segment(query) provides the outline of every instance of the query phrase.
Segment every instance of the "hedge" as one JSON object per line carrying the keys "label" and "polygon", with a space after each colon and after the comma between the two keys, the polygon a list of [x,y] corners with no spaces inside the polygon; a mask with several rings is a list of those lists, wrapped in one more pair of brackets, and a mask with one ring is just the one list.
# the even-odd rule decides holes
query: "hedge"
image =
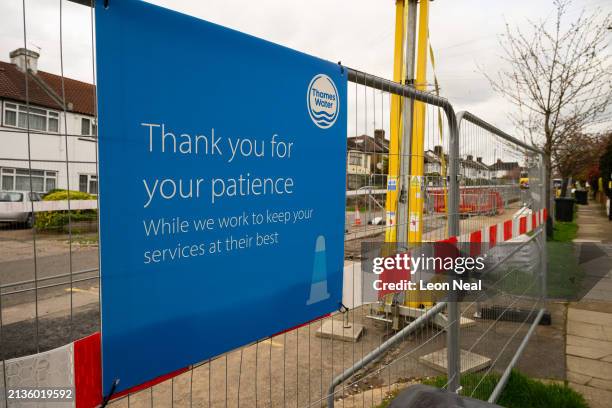
{"label": "hedge", "polygon": [[95,197],[87,193],[79,191],[65,190],[53,190],[44,196],[43,199],[45,201],[54,201],[69,200],[67,199],[74,200],[90,200],[95,199]]}
{"label": "hedge", "polygon": [[[89,209],[87,210],[71,210],[70,213],[67,211],[46,211],[36,213],[35,220],[35,224],[37,229],[41,230],[61,228],[70,222],[85,221],[95,221],[97,218],[97,209]],[[80,200],[91,200],[96,198],[88,193],[78,191],[66,190],[54,190],[43,197],[43,201]]]}

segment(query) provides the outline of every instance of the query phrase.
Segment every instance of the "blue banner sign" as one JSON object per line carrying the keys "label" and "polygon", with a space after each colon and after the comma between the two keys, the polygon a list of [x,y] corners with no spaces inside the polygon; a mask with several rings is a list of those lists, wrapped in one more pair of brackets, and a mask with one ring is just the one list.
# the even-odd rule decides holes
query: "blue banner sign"
{"label": "blue banner sign", "polygon": [[96,6],[96,27],[99,128],[99,153],[102,315],[103,390],[106,395],[118,379],[118,392],[337,310],[342,294],[345,185],[347,73],[338,65],[238,32],[137,0],[111,1],[107,9],[100,0]]}

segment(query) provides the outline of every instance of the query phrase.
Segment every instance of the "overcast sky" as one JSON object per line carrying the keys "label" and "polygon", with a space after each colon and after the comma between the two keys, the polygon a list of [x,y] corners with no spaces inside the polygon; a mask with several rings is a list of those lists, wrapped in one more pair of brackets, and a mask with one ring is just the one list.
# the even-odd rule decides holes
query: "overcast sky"
{"label": "overcast sky", "polygon": [[[345,65],[391,79],[395,0],[211,0],[151,0],[150,2],[260,37],[334,62],[341,61]],[[506,22],[524,27],[528,17],[535,20],[553,16],[552,0],[435,0],[430,5],[430,28],[431,42],[436,53],[437,71],[443,95],[453,102],[457,110],[467,109],[508,131],[512,131],[507,115],[511,106],[492,92],[479,67],[493,74],[501,67],[498,40]],[[25,0],[27,46],[41,53],[39,64],[40,69],[57,74],[61,72],[60,56],[59,0]],[[92,82],[93,74],[91,58],[91,16],[88,8],[63,0],[63,71],[65,76]],[[22,0],[1,0],[0,5],[0,59],[9,60],[9,51],[24,46],[23,12]],[[583,8],[612,12],[612,0],[574,0],[567,19],[575,19]],[[184,63],[167,55],[167,63]]]}

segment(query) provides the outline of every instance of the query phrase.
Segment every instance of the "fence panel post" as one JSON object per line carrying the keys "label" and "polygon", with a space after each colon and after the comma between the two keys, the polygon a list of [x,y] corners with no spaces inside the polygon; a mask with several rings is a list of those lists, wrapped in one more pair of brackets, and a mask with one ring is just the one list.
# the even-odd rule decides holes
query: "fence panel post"
{"label": "fence panel post", "polygon": [[[540,260],[540,294],[543,302],[547,299],[547,295],[547,240],[548,218],[551,214],[547,214],[543,222],[543,232],[540,236],[541,259]],[[544,154],[540,154],[541,162],[541,173],[540,177],[541,187],[541,199],[540,208],[547,208],[550,206],[546,202],[548,184],[547,181],[547,174]]]}
{"label": "fence panel post", "polygon": [[[456,237],[460,236],[459,212],[459,131],[457,117],[449,118],[449,128],[450,133],[449,148],[448,212],[448,222],[449,236]],[[458,392],[460,385],[460,353],[459,330],[460,312],[458,304],[457,295],[455,290],[450,290],[449,295],[447,313],[448,314],[447,341],[447,365],[448,389],[453,392]],[[454,278],[453,274],[449,274],[451,282]]]}

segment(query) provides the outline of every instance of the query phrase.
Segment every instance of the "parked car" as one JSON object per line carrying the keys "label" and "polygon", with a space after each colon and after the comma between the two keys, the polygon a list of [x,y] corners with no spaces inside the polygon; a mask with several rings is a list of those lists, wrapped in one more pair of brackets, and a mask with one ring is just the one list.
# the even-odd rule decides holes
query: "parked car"
{"label": "parked car", "polygon": [[[5,224],[17,224],[25,226],[27,228],[32,228],[34,224],[34,214],[32,210],[32,202],[41,201],[40,193],[32,192],[0,191],[0,223]],[[17,204],[4,205],[4,203],[21,203],[21,205]]]}

